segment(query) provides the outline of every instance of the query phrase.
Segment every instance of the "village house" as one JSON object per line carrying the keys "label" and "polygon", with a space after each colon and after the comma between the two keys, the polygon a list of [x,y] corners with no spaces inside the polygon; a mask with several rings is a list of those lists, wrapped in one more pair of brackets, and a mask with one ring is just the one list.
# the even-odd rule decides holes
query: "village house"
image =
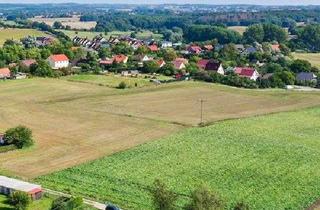
{"label": "village house", "polygon": [[182,61],[186,66],[189,62],[188,59],[180,57],[178,58],[176,58],[175,61]]}
{"label": "village house", "polygon": [[112,65],[114,61],[113,58],[105,58],[107,59],[103,59],[99,61],[100,66],[101,65],[104,65],[109,66],[107,65]]}
{"label": "village house", "polygon": [[49,37],[36,37],[36,38],[35,42],[37,47],[46,46],[53,44],[55,40],[53,39],[55,38]]}
{"label": "village house", "polygon": [[0,71],[0,79],[7,79],[11,78],[11,72],[9,68],[1,68]]}
{"label": "village house", "polygon": [[188,52],[192,54],[201,54],[202,52],[202,48],[198,46],[194,45],[190,46],[187,48],[187,50]]}
{"label": "village house", "polygon": [[67,68],[69,65],[69,60],[67,56],[63,54],[57,54],[49,56],[49,58],[47,59],[52,69],[56,69]]}
{"label": "village house", "polygon": [[161,68],[166,65],[166,63],[163,59],[159,59],[157,62],[157,63],[159,67],[160,68]]}
{"label": "village house", "polygon": [[272,47],[271,48],[272,52],[277,53],[281,52],[280,45],[278,44],[274,44],[270,46]]}
{"label": "village house", "polygon": [[153,45],[149,45],[148,48],[149,48],[151,52],[157,52],[159,50],[157,45],[155,44],[151,44]]}
{"label": "village house", "polygon": [[301,72],[297,74],[296,77],[297,82],[303,83],[308,82],[317,82],[317,77],[314,73],[310,72]]}
{"label": "village house", "polygon": [[222,62],[217,61],[213,59],[207,60],[209,59],[203,59],[198,61],[197,66],[201,69],[208,71],[212,71],[218,73],[222,75],[224,75],[224,69],[221,63]]}
{"label": "village house", "polygon": [[181,60],[176,60],[172,62],[175,69],[177,70],[181,70],[186,68],[185,63]]}
{"label": "village house", "polygon": [[126,64],[128,61],[128,57],[122,54],[118,54],[120,55],[115,55],[113,58],[113,62],[118,64],[122,63]]}
{"label": "village house", "polygon": [[214,46],[212,45],[204,45],[203,48],[204,50],[210,52],[214,50]]}
{"label": "village house", "polygon": [[12,194],[13,192],[18,191],[24,192],[28,194],[33,200],[36,200],[41,199],[43,192],[42,187],[39,185],[37,185],[22,181],[15,179],[9,178],[4,176],[0,176],[0,194],[3,194],[8,196]]}
{"label": "village house", "polygon": [[259,74],[257,70],[253,68],[247,67],[237,67],[234,69],[234,73],[241,77],[248,78],[248,79],[256,81],[259,77]]}
{"label": "village house", "polygon": [[172,48],[173,47],[173,43],[168,41],[163,41],[161,44],[161,48],[165,48],[163,49],[168,48]]}
{"label": "village house", "polygon": [[25,59],[27,60],[23,60],[20,62],[21,66],[23,66],[27,68],[31,68],[29,67],[33,64],[36,64],[37,63],[35,59]]}

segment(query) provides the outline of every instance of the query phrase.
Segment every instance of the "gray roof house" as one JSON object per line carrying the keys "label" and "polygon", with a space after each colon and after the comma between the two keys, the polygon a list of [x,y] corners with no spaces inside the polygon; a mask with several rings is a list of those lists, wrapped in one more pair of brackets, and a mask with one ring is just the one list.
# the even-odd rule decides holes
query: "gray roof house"
{"label": "gray roof house", "polygon": [[296,75],[296,80],[300,82],[303,82],[310,81],[308,82],[317,81],[317,77],[314,73],[310,72],[301,72]]}

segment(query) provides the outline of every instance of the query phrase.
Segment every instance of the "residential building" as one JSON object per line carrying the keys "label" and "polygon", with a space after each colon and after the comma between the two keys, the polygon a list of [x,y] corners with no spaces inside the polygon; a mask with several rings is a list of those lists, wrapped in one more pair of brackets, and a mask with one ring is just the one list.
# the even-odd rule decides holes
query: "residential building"
{"label": "residential building", "polygon": [[173,47],[173,43],[168,41],[163,41],[161,44],[161,48],[172,48]]}
{"label": "residential building", "polygon": [[157,61],[158,66],[161,68],[166,65],[166,62],[162,59],[161,59]]}
{"label": "residential building", "polygon": [[187,49],[188,52],[192,54],[200,54],[202,52],[202,48],[200,46],[192,45],[193,46],[189,46]]}
{"label": "residential building", "polygon": [[0,194],[9,195],[16,191],[21,191],[27,193],[32,199],[37,200],[41,198],[42,196],[43,191],[41,186],[22,181],[15,179],[9,178],[4,176],[0,176]]}
{"label": "residential building", "polygon": [[234,73],[235,73],[239,76],[241,77],[248,78],[248,79],[256,81],[259,77],[259,74],[257,70],[253,68],[247,67],[237,67],[234,69]]}
{"label": "residential building", "polygon": [[186,67],[183,61],[181,60],[175,60],[174,62],[173,60],[173,65],[175,69],[180,70],[187,68]]}
{"label": "residential building", "polygon": [[52,69],[56,69],[67,68],[69,65],[69,60],[67,56],[63,54],[54,54],[56,55],[52,55],[47,59]]}
{"label": "residential building", "polygon": [[149,45],[148,48],[149,48],[151,52],[157,52],[159,50],[157,45],[155,44],[151,44],[153,45]]}
{"label": "residential building", "polygon": [[37,63],[35,59],[25,59],[27,60],[22,60],[21,63],[21,65],[25,67],[30,68],[30,67],[32,64],[36,64]]}
{"label": "residential building", "polygon": [[118,54],[120,55],[115,55],[113,58],[114,63],[117,63],[118,64],[122,63],[126,64],[128,60],[128,57],[122,54]]}
{"label": "residential building", "polygon": [[11,72],[9,68],[0,68],[0,79],[7,79],[11,78]]}
{"label": "residential building", "polygon": [[201,69],[208,71],[213,71],[220,74],[224,75],[224,70],[222,64],[220,62],[213,59],[207,60],[209,59],[203,59],[198,61],[197,66]]}
{"label": "residential building", "polygon": [[315,82],[317,81],[317,77],[314,73],[310,72],[301,72],[296,75],[296,80],[301,83],[302,81],[302,83],[305,82]]}

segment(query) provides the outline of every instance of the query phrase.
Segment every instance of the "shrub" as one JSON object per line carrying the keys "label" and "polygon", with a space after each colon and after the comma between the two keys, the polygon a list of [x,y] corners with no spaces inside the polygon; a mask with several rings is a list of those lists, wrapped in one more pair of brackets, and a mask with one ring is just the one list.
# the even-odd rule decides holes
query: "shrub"
{"label": "shrub", "polygon": [[186,209],[189,210],[212,210],[223,209],[223,203],[221,199],[214,193],[211,191],[205,186],[201,186],[193,192],[191,196],[191,200],[190,204],[187,205]]}
{"label": "shrub", "polygon": [[118,88],[119,89],[123,89],[127,88],[127,84],[123,81],[119,83]]}
{"label": "shrub", "polygon": [[12,144],[16,145],[19,149],[33,145],[32,132],[30,129],[24,126],[17,126],[19,127],[12,128],[6,131],[5,134],[5,143],[8,144]]}
{"label": "shrub", "polygon": [[10,203],[13,205],[16,210],[26,210],[28,206],[31,202],[31,200],[28,194],[23,192],[17,191],[13,193],[12,193],[10,197],[9,198]]}
{"label": "shrub", "polygon": [[51,210],[68,210],[79,209],[83,209],[81,208],[83,205],[83,199],[80,197],[73,197],[69,198],[63,197],[58,197],[58,198],[54,200],[51,206]]}
{"label": "shrub", "polygon": [[154,207],[156,210],[170,210],[174,209],[174,205],[176,201],[177,196],[172,192],[168,190],[166,185],[161,181],[157,179],[154,183],[154,188],[152,192],[153,201]]}

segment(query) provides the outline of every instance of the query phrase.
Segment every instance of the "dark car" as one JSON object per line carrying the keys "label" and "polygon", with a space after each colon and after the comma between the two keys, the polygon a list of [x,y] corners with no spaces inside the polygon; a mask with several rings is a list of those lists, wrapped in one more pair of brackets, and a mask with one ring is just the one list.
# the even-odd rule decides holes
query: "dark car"
{"label": "dark car", "polygon": [[105,210],[122,210],[120,208],[112,204],[106,204],[106,206]]}

